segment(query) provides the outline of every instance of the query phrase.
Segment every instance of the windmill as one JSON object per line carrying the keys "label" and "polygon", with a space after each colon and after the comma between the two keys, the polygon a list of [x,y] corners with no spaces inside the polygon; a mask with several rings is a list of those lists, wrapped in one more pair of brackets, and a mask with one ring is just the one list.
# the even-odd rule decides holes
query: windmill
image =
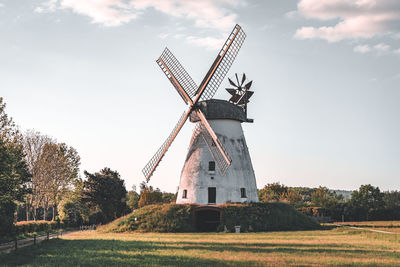
{"label": "windmill", "polygon": [[[246,35],[240,26],[236,24],[201,83],[198,87],[193,80],[167,47],[156,61],[185,103],[189,106],[179,119],[173,130],[165,141],[146,165],[142,171],[148,181],[188,118],[196,124],[189,147],[189,151],[182,171],[177,203],[188,203],[211,204],[236,200],[230,196],[224,197],[217,197],[217,188],[213,186],[207,186],[203,179],[210,179],[216,181],[217,176],[224,177],[227,172],[231,172],[228,178],[235,176],[241,177],[248,176],[250,181],[245,183],[251,196],[245,200],[258,201],[254,174],[240,122],[249,122],[242,106],[247,104],[250,92],[246,90],[243,96],[246,97],[246,101],[240,99],[231,103],[227,101],[212,99],[230,68],[235,59],[237,54],[245,39]],[[227,144],[227,135],[220,132],[226,130],[223,125],[233,128],[232,125],[226,124],[227,120],[237,122],[240,128],[235,124],[234,128],[238,135],[234,141],[238,140],[240,148],[233,146],[234,151],[238,149],[242,151],[238,158],[235,152],[235,164],[241,164],[244,159],[248,166],[244,174],[236,175],[239,165],[231,171],[227,170],[232,163],[232,158],[225,147],[229,145],[232,151],[232,144]],[[239,193],[243,197],[247,194],[243,191],[244,187],[240,187]],[[198,169],[206,170],[208,166],[207,178]],[[208,191],[208,199],[202,190],[205,185]],[[218,165],[219,173],[215,172],[215,165]],[[225,178],[225,184],[233,181]],[[231,190],[229,186],[225,186],[225,190]],[[218,191],[224,188],[222,184]],[[244,186],[241,181],[239,186]]]}

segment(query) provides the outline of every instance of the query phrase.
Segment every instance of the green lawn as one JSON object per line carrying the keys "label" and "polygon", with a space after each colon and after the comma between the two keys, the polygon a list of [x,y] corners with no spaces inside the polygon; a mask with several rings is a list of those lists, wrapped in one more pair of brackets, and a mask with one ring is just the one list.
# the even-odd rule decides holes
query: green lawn
{"label": "green lawn", "polygon": [[304,266],[313,265],[400,266],[400,235],[389,235],[349,229],[342,228],[320,231],[305,231],[231,234],[221,233],[181,233],[177,234],[169,233],[164,234],[156,233],[100,233],[96,231],[81,232],[67,236],[61,239],[44,242],[39,245],[22,248],[12,254],[0,254],[0,265],[5,266],[23,265],[28,266],[162,266],[244,266],[297,265]]}

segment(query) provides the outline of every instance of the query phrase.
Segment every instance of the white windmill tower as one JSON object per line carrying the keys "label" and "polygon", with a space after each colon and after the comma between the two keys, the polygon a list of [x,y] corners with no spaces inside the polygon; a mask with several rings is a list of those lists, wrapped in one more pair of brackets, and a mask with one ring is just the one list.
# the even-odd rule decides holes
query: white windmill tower
{"label": "white windmill tower", "polygon": [[[190,144],[188,152],[181,175],[177,199],[176,203],[193,203],[205,205],[212,204],[219,204],[229,202],[258,202],[258,197],[255,176],[241,124],[243,122],[252,122],[253,120],[247,119],[247,103],[253,92],[249,91],[252,81],[243,86],[246,78],[244,74],[240,82],[236,74],[237,84],[228,79],[235,88],[226,89],[232,96],[229,101],[212,99],[232,64],[246,36],[241,27],[236,25],[221,49],[207,74],[198,87],[178,61],[167,48],[157,60],[158,64],[184,101],[189,105],[189,109],[183,113],[175,127],[167,139],[143,169],[143,173],[148,181],[178,133],[188,118],[196,124]],[[217,166],[220,171],[215,171]]]}

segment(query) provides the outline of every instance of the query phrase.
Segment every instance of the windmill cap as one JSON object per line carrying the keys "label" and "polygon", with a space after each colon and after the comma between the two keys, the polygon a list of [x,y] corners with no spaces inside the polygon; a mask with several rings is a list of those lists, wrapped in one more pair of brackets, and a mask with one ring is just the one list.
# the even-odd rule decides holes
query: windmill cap
{"label": "windmill cap", "polygon": [[[249,122],[247,118],[245,113],[242,108],[225,100],[213,99],[209,99],[211,100],[202,101],[197,104],[198,108],[203,112],[205,116],[208,120],[223,119],[229,119],[238,121],[243,122]],[[190,121],[194,123],[200,120],[194,111],[190,115]]]}

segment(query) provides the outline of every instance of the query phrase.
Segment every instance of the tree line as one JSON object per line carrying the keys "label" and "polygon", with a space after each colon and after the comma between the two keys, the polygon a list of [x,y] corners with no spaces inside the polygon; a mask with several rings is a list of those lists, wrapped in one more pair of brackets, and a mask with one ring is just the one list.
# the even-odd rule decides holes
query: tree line
{"label": "tree line", "polygon": [[317,217],[322,220],[345,221],[386,220],[400,220],[400,191],[391,191],[381,192],[379,188],[368,184],[360,186],[358,190],[352,191],[350,199],[345,199],[342,194],[337,194],[333,191],[325,187],[314,188],[300,187],[288,187],[279,183],[272,183],[259,190],[259,200],[262,202],[281,201],[286,202],[308,215]]}
{"label": "tree line", "polygon": [[84,171],[84,179],[80,175],[80,157],[76,149],[64,143],[59,143],[53,138],[34,130],[22,132],[6,112],[6,105],[2,97],[0,97],[0,229],[0,235],[12,232],[14,223],[18,221],[56,220],[61,221],[71,226],[76,226],[84,224],[92,224],[105,223],[115,219],[141,206],[161,202],[171,202],[176,194],[162,192],[144,183],[140,184],[140,194],[134,189],[128,192],[125,187],[124,181],[118,172],[105,167],[98,172],[92,173]]}

